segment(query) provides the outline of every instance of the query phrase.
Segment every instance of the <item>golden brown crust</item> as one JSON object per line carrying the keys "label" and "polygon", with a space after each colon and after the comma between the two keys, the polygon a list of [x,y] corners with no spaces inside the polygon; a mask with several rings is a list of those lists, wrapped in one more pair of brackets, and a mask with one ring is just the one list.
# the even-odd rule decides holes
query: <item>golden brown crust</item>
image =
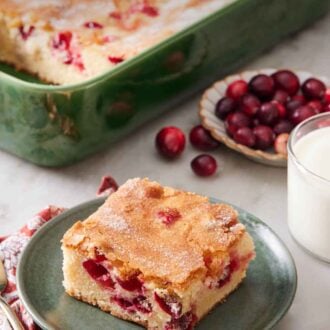
{"label": "golden brown crust", "polygon": [[[78,249],[86,255],[93,255],[96,248],[105,254],[107,258],[118,265],[124,273],[135,271],[141,272],[145,278],[157,278],[173,284],[183,284],[191,277],[204,275],[208,270],[204,258],[208,255],[215,255],[222,259],[228,254],[228,250],[240,239],[245,230],[244,226],[237,222],[237,212],[230,206],[223,204],[211,204],[206,197],[162,186],[147,179],[133,179],[127,181],[116,193],[112,194],[100,208],[85,221],[76,223],[65,235],[62,243],[69,248]],[[217,264],[214,268],[219,271]],[[170,223],[163,223],[169,220]]]}

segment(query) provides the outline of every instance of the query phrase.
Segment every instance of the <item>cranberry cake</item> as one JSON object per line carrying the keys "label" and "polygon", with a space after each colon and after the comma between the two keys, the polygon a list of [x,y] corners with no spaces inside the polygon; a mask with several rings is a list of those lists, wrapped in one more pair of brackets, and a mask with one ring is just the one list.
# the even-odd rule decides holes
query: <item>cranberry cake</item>
{"label": "cranberry cake", "polygon": [[0,60],[13,65],[18,69],[24,70],[37,75],[42,79],[48,82],[58,84],[67,84],[80,82],[105,72],[124,61],[134,56],[233,1],[232,0],[99,0],[0,0]]}
{"label": "cranberry cake", "polygon": [[155,182],[139,178],[129,180],[107,199],[105,203],[85,221],[78,221],[65,233],[62,244],[64,258],[63,269],[65,290],[71,296],[93,305],[120,318],[138,323],[149,329],[182,330],[193,329],[195,324],[237,287],[246,275],[247,267],[255,255],[253,241],[243,225],[237,221],[237,213],[233,208],[225,204],[211,204],[206,197],[162,186]]}

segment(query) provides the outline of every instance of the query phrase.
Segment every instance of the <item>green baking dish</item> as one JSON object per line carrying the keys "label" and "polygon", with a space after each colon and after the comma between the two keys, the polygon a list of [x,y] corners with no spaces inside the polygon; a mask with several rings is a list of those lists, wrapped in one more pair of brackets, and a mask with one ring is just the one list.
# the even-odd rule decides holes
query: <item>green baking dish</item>
{"label": "green baking dish", "polygon": [[308,25],[326,13],[330,7],[330,0],[238,0],[136,57],[124,63],[107,73],[80,84],[60,86],[47,85],[26,74],[17,72],[9,66],[0,65],[0,148],[37,164],[45,166],[61,166],[75,162],[107,146],[122,137],[130,131],[208,84],[213,80],[231,72],[267,48],[282,40],[286,36]]}

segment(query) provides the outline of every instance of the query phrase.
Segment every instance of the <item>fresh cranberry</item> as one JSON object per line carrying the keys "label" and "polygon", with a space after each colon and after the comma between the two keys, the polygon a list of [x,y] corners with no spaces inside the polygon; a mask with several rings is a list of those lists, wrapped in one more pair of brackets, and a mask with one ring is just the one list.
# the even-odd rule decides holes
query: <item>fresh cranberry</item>
{"label": "fresh cranberry", "polygon": [[303,106],[301,106],[295,110],[294,111],[291,115],[290,119],[293,124],[296,125],[308,118],[316,114],[314,109],[309,106],[305,105]]}
{"label": "fresh cranberry", "polygon": [[27,40],[31,35],[35,29],[35,28],[32,24],[32,26],[25,27],[27,26],[21,25],[20,25],[18,29],[19,29],[19,32],[23,40]]}
{"label": "fresh cranberry", "polygon": [[277,135],[281,134],[282,133],[290,133],[294,127],[292,123],[289,120],[285,119],[281,119],[273,128],[274,133]]}
{"label": "fresh cranberry", "polygon": [[309,102],[308,101],[307,105],[314,109],[316,113],[317,114],[322,112],[324,107],[324,106],[321,101],[317,100],[313,100]]}
{"label": "fresh cranberry", "polygon": [[227,117],[225,121],[225,125],[227,132],[230,136],[233,136],[236,131],[240,128],[244,127],[248,127],[251,125],[251,121],[249,117],[245,114],[241,112],[233,112],[235,113],[230,113]]}
{"label": "fresh cranberry", "polygon": [[255,96],[251,94],[245,94],[240,100],[240,110],[250,117],[253,117],[257,112],[260,107],[261,104],[258,98]]}
{"label": "fresh cranberry", "polygon": [[306,103],[301,100],[297,99],[291,99],[288,103],[287,101],[286,107],[288,115],[289,118],[295,110],[301,106],[302,106]]}
{"label": "fresh cranberry", "polygon": [[199,176],[208,176],[212,175],[216,172],[217,168],[217,163],[215,159],[211,156],[206,154],[201,154],[193,159],[191,162],[191,167],[195,174]]}
{"label": "fresh cranberry", "polygon": [[273,100],[278,102],[284,105],[290,100],[290,96],[289,96],[288,92],[281,90],[276,90],[274,96],[273,95]]}
{"label": "fresh cranberry", "polygon": [[272,101],[270,102],[274,104],[274,106],[275,104],[278,110],[278,114],[280,118],[285,118],[287,114],[287,111],[285,106],[281,103],[277,101]]}
{"label": "fresh cranberry", "polygon": [[263,103],[257,114],[257,116],[262,124],[272,126],[270,125],[274,125],[274,124],[279,117],[279,113],[278,106],[279,103],[275,104],[275,102],[273,102]]}
{"label": "fresh cranberry", "polygon": [[299,101],[301,105],[307,104],[305,103],[307,102],[305,97],[303,97],[305,96],[301,94],[297,94],[293,96],[292,95],[291,100]]}
{"label": "fresh cranberry", "polygon": [[224,97],[218,101],[216,105],[215,112],[215,114],[219,119],[224,120],[229,113],[234,111],[236,107],[236,102],[232,99],[228,97]]}
{"label": "fresh cranberry", "polygon": [[92,278],[101,285],[106,288],[110,288],[110,289],[114,288],[114,282],[113,282],[107,269],[100,264],[98,264],[95,260],[89,259],[82,263],[83,267]]}
{"label": "fresh cranberry", "polygon": [[260,125],[260,120],[259,119],[255,117],[254,119],[253,117],[252,123],[253,128],[254,127]]}
{"label": "fresh cranberry", "polygon": [[249,147],[253,147],[255,144],[256,140],[251,128],[247,127],[242,127],[244,128],[239,128],[235,133],[233,139],[239,144],[244,145]]}
{"label": "fresh cranberry", "polygon": [[326,87],[324,83],[318,79],[314,78],[309,78],[303,83],[302,87],[302,91],[305,97],[309,99],[322,99],[324,96],[326,91]]}
{"label": "fresh cranberry", "polygon": [[175,299],[174,297],[170,296],[167,295],[162,297],[156,293],[154,293],[154,298],[155,300],[158,304],[161,309],[166,313],[172,316],[172,317],[176,319],[181,315],[182,309],[182,304]]}
{"label": "fresh cranberry", "polygon": [[330,104],[326,104],[323,108],[323,111],[321,112],[330,112]]}
{"label": "fresh cranberry", "polygon": [[289,134],[287,133],[283,133],[279,135],[278,135],[275,141],[274,146],[275,151],[280,154],[287,155],[287,143],[289,138]]}
{"label": "fresh cranberry", "polygon": [[157,215],[162,221],[164,224],[169,225],[181,218],[181,214],[180,213],[177,209],[173,208],[168,209],[164,210],[158,212]]}
{"label": "fresh cranberry", "polygon": [[237,80],[228,85],[226,92],[226,96],[235,100],[239,100],[242,96],[248,92],[248,84],[243,80]]}
{"label": "fresh cranberry", "polygon": [[273,131],[270,127],[262,125],[259,125],[253,129],[253,133],[255,137],[256,141],[255,146],[256,149],[265,150],[269,148],[273,145],[275,136]]}
{"label": "fresh cranberry", "polygon": [[264,74],[259,74],[254,77],[251,80],[249,84],[249,90],[254,94],[260,98],[264,100],[266,100],[271,99],[275,91],[273,78],[269,76]]}
{"label": "fresh cranberry", "polygon": [[124,58],[123,57],[109,56],[108,55],[108,59],[111,63],[116,64],[118,64],[124,61]]}
{"label": "fresh cranberry", "polygon": [[97,22],[92,21],[84,23],[84,27],[91,29],[102,29],[103,27],[103,25]]}
{"label": "fresh cranberry", "polygon": [[142,283],[137,277],[133,277],[127,280],[121,280],[120,278],[116,278],[117,281],[122,288],[128,291],[141,291],[142,287]]}
{"label": "fresh cranberry", "polygon": [[137,310],[141,312],[142,313],[147,314],[151,312],[152,311],[152,307],[145,296],[140,295],[133,299],[133,304]]}
{"label": "fresh cranberry", "polygon": [[155,143],[159,153],[168,158],[174,158],[178,156],[183,152],[185,145],[185,136],[181,129],[173,126],[165,127],[159,131],[156,137]]}
{"label": "fresh cranberry", "polygon": [[276,72],[272,75],[275,84],[275,88],[280,89],[285,91],[290,95],[295,95],[298,91],[300,87],[300,84],[299,79],[296,74],[291,71],[287,70],[280,70]]}
{"label": "fresh cranberry", "polygon": [[325,104],[330,104],[330,88],[327,88],[324,96],[324,100]]}
{"label": "fresh cranberry", "polygon": [[209,132],[202,125],[198,125],[198,126],[193,127],[191,131],[190,130],[189,138],[192,145],[197,148],[205,151],[214,149],[218,147],[219,146],[219,142],[214,139]]}

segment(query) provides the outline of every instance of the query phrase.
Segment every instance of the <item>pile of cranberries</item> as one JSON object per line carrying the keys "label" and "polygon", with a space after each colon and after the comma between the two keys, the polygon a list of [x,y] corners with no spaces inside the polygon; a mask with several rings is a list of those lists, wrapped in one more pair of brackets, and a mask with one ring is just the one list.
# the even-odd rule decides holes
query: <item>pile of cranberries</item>
{"label": "pile of cranberries", "polygon": [[[161,129],[157,134],[155,142],[158,152],[163,156],[170,159],[177,158],[184,151],[186,142],[185,134],[179,127],[169,126]],[[204,151],[208,151],[213,150],[219,146],[219,142],[215,140],[207,130],[203,126],[199,125],[192,128],[189,135],[190,143],[197,149]],[[209,176],[214,174],[217,169],[217,162],[213,156],[204,153],[197,156],[191,162],[191,167],[197,176]]]}
{"label": "pile of cranberries", "polygon": [[290,132],[296,125],[308,118],[321,112],[330,111],[330,89],[327,89],[324,83],[318,79],[314,78],[309,78],[301,85],[299,79],[296,74],[288,70],[280,70],[271,75],[261,74],[256,75],[248,82],[241,80],[237,80],[231,83],[227,88],[225,96],[218,101],[215,110],[215,114],[219,119],[224,121],[227,133],[231,137],[238,143],[254,149],[265,150],[273,147],[277,153],[286,154],[286,143]]}

